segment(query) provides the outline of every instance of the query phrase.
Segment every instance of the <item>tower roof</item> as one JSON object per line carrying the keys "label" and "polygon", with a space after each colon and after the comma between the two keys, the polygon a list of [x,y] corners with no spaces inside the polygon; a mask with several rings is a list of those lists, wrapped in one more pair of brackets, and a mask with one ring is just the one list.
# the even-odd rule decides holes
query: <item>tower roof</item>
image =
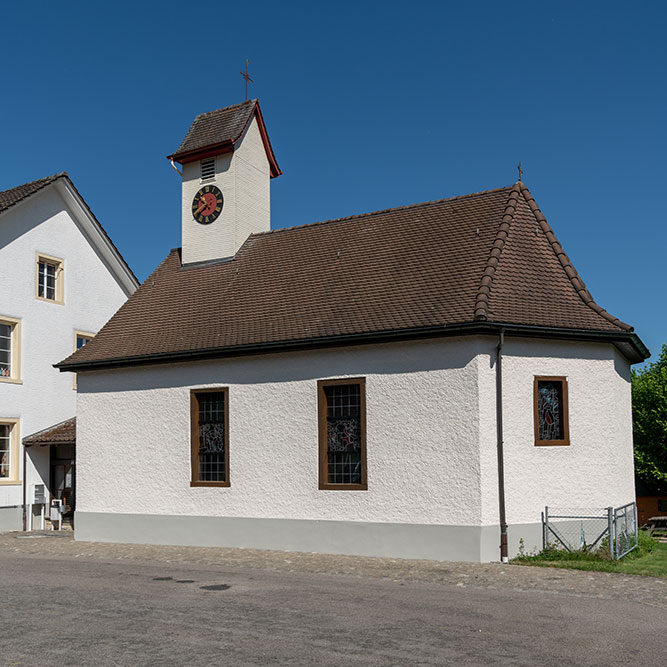
{"label": "tower roof", "polygon": [[171,253],[90,343],[59,364],[60,369],[72,369],[200,358],[323,346],[472,333],[492,334],[501,328],[516,335],[611,342],[635,362],[647,357],[648,352],[631,327],[597,306],[525,185],[520,182],[506,188],[252,235],[231,260],[183,266],[179,248]]}
{"label": "tower roof", "polygon": [[182,164],[199,160],[223,153],[233,151],[253,118],[256,118],[271,170],[271,177],[278,177],[281,173],[275,158],[257,99],[252,99],[239,104],[208,112],[196,116],[185,137],[176,151],[167,157]]}

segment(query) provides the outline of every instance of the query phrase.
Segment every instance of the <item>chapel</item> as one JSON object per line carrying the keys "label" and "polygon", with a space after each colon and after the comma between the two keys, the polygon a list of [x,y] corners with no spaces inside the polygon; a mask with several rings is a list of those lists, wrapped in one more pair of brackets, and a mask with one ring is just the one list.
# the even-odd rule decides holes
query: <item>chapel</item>
{"label": "chapel", "polygon": [[514,555],[520,546],[541,548],[540,512],[545,505],[618,506],[634,499],[629,367],[649,354],[632,327],[597,305],[523,181],[496,189],[311,224],[271,230],[270,182],[281,174],[257,99],[198,115],[177,149],[167,157],[182,172],[182,240],[87,345],[56,365],[60,370],[77,372],[77,540],[232,546],[415,558],[490,561]]}

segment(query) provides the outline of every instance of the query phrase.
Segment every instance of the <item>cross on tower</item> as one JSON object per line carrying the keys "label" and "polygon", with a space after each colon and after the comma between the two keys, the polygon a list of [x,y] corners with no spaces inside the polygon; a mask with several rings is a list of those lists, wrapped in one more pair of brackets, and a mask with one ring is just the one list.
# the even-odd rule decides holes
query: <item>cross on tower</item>
{"label": "cross on tower", "polygon": [[519,181],[522,181],[522,177],[523,171],[521,166],[521,162],[519,162],[517,166],[517,167],[519,174]]}
{"label": "cross on tower", "polygon": [[247,58],[246,60],[244,69],[240,72],[245,82],[245,99],[247,102],[248,96],[248,82],[254,83],[253,79],[250,76],[248,72],[248,65],[250,62]]}

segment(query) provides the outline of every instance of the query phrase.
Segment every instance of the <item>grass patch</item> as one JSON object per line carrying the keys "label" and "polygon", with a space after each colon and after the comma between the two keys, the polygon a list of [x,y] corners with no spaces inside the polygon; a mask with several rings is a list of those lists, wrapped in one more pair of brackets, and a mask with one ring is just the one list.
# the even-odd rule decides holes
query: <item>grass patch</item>
{"label": "grass patch", "polygon": [[511,561],[515,564],[594,571],[613,572],[658,577],[667,577],[667,544],[661,543],[649,536],[646,531],[640,531],[638,547],[618,561],[611,560],[605,547],[595,551],[582,551],[570,552],[553,548],[545,549],[537,554],[518,556]]}

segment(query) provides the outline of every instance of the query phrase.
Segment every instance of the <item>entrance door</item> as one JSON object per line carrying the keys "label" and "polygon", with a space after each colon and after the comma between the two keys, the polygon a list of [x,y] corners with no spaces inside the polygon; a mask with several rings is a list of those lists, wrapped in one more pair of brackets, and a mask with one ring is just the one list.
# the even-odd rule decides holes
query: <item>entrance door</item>
{"label": "entrance door", "polygon": [[51,493],[53,498],[61,500],[68,509],[62,518],[72,520],[75,507],[75,486],[74,445],[51,445]]}

